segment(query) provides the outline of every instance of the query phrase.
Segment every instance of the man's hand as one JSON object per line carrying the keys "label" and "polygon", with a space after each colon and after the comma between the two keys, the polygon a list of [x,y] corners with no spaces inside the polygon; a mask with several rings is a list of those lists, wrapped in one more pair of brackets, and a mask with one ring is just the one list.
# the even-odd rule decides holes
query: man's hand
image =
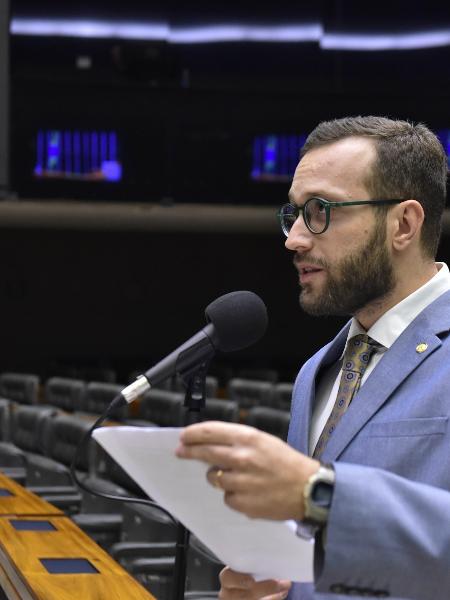
{"label": "man's hand", "polygon": [[187,427],[181,434],[179,447],[176,452],[179,457],[204,461],[214,467],[208,471],[208,478],[211,484],[221,488],[225,493],[225,501],[230,507],[251,517],[278,520],[292,519],[299,520],[303,519],[303,488],[310,475],[318,470],[320,463],[294,450],[278,438],[248,426],[219,422],[206,422]]}
{"label": "man's hand", "polygon": [[282,600],[286,597],[291,586],[291,582],[283,580],[268,580],[256,582],[250,575],[239,573],[230,569],[229,567],[225,567],[220,574],[221,589],[219,596],[219,600]]}

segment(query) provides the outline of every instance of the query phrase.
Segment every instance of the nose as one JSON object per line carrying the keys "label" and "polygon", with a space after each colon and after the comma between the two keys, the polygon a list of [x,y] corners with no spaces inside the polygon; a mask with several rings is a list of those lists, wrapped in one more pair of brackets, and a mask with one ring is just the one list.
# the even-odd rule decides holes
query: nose
{"label": "nose", "polygon": [[314,243],[314,234],[311,233],[306,226],[302,217],[300,216],[293,225],[285,242],[285,246],[288,250],[304,252],[311,250]]}

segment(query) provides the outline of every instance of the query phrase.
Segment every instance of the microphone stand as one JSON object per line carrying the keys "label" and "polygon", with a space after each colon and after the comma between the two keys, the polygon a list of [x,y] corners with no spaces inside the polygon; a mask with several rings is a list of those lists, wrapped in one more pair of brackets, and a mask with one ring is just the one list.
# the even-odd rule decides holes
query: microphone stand
{"label": "microphone stand", "polygon": [[[184,405],[187,409],[186,420],[186,425],[192,424],[201,421],[201,411],[205,408],[206,389],[206,375],[210,360],[204,362],[194,369],[184,374],[180,373],[182,379],[186,386],[185,400]],[[190,534],[189,530],[180,522],[178,522],[174,574],[174,581],[173,600],[184,600],[186,581],[187,557]]]}

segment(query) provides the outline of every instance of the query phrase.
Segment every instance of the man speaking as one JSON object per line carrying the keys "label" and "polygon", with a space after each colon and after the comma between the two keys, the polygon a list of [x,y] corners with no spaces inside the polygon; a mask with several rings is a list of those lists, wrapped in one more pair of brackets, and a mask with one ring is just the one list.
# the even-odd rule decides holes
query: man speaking
{"label": "man speaking", "polygon": [[[297,599],[353,596],[441,598],[439,581],[429,577],[426,584],[420,571],[405,572],[409,556],[416,556],[414,529],[419,504],[404,501],[409,484],[402,477],[450,491],[449,447],[450,383],[450,272],[445,264],[435,262],[446,195],[447,159],[439,140],[423,125],[377,117],[352,117],[321,123],[306,140],[289,194],[289,202],[282,207],[278,216],[299,277],[301,307],[312,315],[352,315],[350,322],[301,368],[294,387],[288,445],[262,432],[240,425],[207,422],[185,429],[177,455],[210,463],[209,482],[224,489],[226,504],[250,516],[272,519],[295,519],[316,536],[316,586],[277,581],[254,582],[251,577],[226,569],[221,575],[223,600],[235,598]],[[385,549],[395,546],[403,555],[403,569],[391,569]],[[383,529],[383,505],[389,512],[390,529]],[[444,542],[436,549],[430,539],[426,553],[440,554]],[[402,531],[401,539],[391,539]]]}

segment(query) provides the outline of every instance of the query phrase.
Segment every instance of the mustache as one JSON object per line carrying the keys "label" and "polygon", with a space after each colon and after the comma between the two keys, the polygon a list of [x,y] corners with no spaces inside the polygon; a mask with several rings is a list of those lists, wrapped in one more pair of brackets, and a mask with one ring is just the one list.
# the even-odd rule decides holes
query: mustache
{"label": "mustache", "polygon": [[325,269],[327,269],[329,265],[324,259],[317,258],[304,254],[297,253],[293,256],[293,260],[294,266],[298,268],[299,264],[302,262],[306,262],[311,265]]}

